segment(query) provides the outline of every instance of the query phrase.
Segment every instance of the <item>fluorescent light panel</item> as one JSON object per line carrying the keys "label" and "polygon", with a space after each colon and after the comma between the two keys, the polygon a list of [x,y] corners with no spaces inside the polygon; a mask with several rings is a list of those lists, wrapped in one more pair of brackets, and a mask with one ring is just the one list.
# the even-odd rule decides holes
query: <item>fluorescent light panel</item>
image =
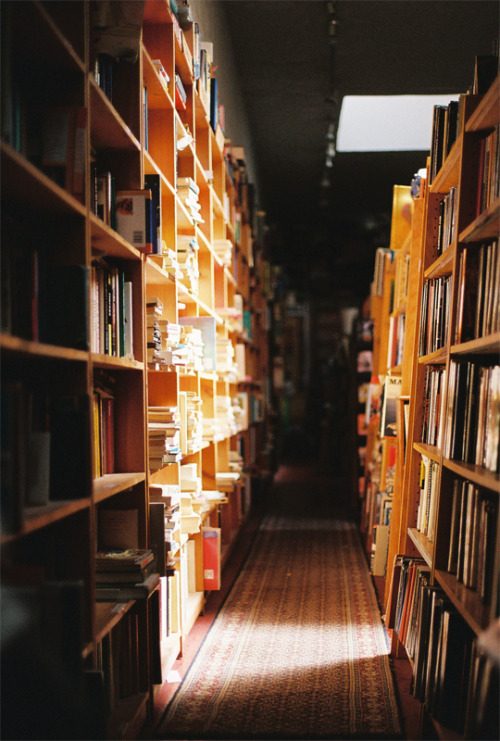
{"label": "fluorescent light panel", "polygon": [[421,150],[430,150],[431,144],[433,105],[448,105],[451,100],[458,100],[459,94],[442,96],[418,95],[390,96],[345,96],[342,101],[336,147],[338,152],[414,151]]}

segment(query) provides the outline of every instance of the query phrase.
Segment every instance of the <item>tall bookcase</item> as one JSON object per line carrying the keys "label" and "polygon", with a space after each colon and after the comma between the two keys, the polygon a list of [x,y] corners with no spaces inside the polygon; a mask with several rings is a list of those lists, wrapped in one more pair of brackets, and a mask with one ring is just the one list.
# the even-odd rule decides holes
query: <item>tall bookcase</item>
{"label": "tall bookcase", "polygon": [[461,97],[458,107],[459,127],[456,140],[433,169],[434,148],[428,163],[428,177],[414,203],[410,259],[411,282],[408,303],[412,308],[414,332],[405,338],[404,353],[408,370],[402,393],[409,396],[406,443],[402,452],[403,472],[395,496],[388,557],[386,623],[394,632],[394,651],[405,649],[413,668],[412,693],[424,703],[422,719],[431,722],[441,738],[491,738],[498,734],[496,697],[499,677],[494,666],[499,647],[492,636],[498,619],[499,521],[499,352],[499,236],[498,145],[500,84],[498,77],[486,91],[474,91]]}
{"label": "tall bookcase", "polygon": [[[269,266],[262,248],[263,215],[253,212],[243,150],[226,141],[210,96],[211,76],[209,56],[202,75],[199,68],[200,31],[192,21],[181,25],[166,0],[134,3],[44,2],[2,3],[2,327],[2,621],[9,629],[3,659],[3,731],[10,737],[136,738],[149,714],[156,686],[164,681],[207,597],[251,507],[252,486],[266,462],[271,284]],[[146,599],[96,602],[95,554],[104,544],[104,525],[110,519],[131,525],[135,546],[155,549],[160,584]],[[114,207],[115,195],[152,189],[154,207],[153,252],[123,237]],[[179,421],[180,454],[158,460],[152,443],[151,409],[174,413]],[[181,344],[203,336],[204,352],[178,364],[172,359]],[[161,319],[162,345],[155,355],[150,313]],[[113,34],[113,25],[120,24],[122,10],[129,13],[127,42]],[[217,546],[208,565],[205,532],[215,533]],[[173,501],[180,505],[178,518],[165,529],[165,518]],[[183,343],[166,341],[169,331],[182,332]]]}
{"label": "tall bookcase", "polygon": [[400,422],[404,417],[404,403],[408,393],[404,388],[408,371],[408,361],[404,352],[406,332],[413,327],[413,306],[408,302],[413,206],[409,186],[395,185],[393,191],[390,247],[377,249],[376,268],[370,294],[370,316],[373,327],[373,343],[371,373],[365,406],[366,444],[363,484],[361,492],[361,518],[360,525],[367,551],[371,558],[373,574],[385,577],[386,571],[390,526],[397,498],[393,493],[399,489],[403,471],[402,466],[401,447],[404,443]]}

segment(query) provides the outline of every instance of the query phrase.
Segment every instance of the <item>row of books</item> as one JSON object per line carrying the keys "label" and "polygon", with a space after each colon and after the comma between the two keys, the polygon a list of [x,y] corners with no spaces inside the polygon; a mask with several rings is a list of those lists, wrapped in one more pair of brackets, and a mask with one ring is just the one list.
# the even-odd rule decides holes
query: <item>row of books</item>
{"label": "row of books", "polygon": [[459,101],[453,100],[447,105],[435,105],[433,109],[431,146],[430,157],[429,185],[431,184],[444,163],[454,143],[459,135],[463,116],[459,113],[464,101],[464,96],[461,96]]}
{"label": "row of books", "polygon": [[[45,174],[79,201],[84,202],[84,192],[85,153],[88,112],[84,105],[60,105],[48,106],[35,101],[43,101],[43,92],[37,91],[38,95],[26,96],[18,82],[19,70],[11,68],[6,55],[1,94],[2,109],[1,124],[2,139],[27,158]],[[6,30],[2,40],[2,46],[9,47],[12,41]],[[5,18],[5,23],[7,29],[11,19]]]}
{"label": "row of books", "polygon": [[446,457],[480,465],[490,471],[499,472],[500,384],[500,365],[488,366],[466,361],[462,362],[451,361],[449,375],[446,429],[447,433],[443,442],[443,450]]}
{"label": "row of books", "polygon": [[383,296],[384,276],[387,269],[394,259],[394,251],[387,248],[377,248],[375,256],[374,273],[374,277],[372,287],[372,292],[374,296]]}
{"label": "row of books", "polygon": [[420,325],[419,330],[419,356],[426,355],[436,351],[447,344],[449,328],[449,311],[451,302],[452,278],[448,276],[425,281],[422,288]]}
{"label": "row of books", "polygon": [[499,171],[500,165],[500,127],[498,124],[493,131],[480,140],[479,162],[478,169],[478,181],[476,213],[477,217],[486,210],[500,195],[500,175]]}
{"label": "row of books", "polygon": [[463,732],[465,726],[467,701],[467,691],[472,645],[474,634],[439,586],[431,585],[429,568],[422,559],[401,556],[397,556],[395,562],[391,601],[391,611],[387,617],[388,627],[394,628],[413,663],[412,694],[426,704],[428,710],[436,720],[459,733]]}
{"label": "row of books", "polygon": [[93,70],[93,75],[96,83],[110,101],[113,101],[113,80],[114,72],[117,62],[115,58],[109,54],[103,53],[99,53],[96,57]]}
{"label": "row of books", "polygon": [[458,224],[457,220],[458,202],[458,186],[452,186],[446,196],[440,201],[439,208],[439,213],[436,238],[436,257],[440,256],[457,238]]}
{"label": "row of books", "polygon": [[[75,723],[82,738],[104,738],[104,722],[98,723],[98,707],[100,702],[104,719],[103,693],[93,693],[95,673],[84,670],[81,652],[85,624],[83,582],[69,578],[62,580],[47,572],[41,566],[13,565],[4,556],[2,566],[2,630],[4,637],[12,636],[2,648],[2,671],[9,681],[2,681],[2,735],[6,738],[70,738],[74,735]],[[26,690],[30,694],[29,712],[26,707],[25,698]],[[97,686],[101,678],[97,676]]]}
{"label": "row of books", "polygon": [[494,240],[486,243],[466,245],[459,255],[459,291],[457,305],[455,339],[456,343],[465,342],[500,331],[500,308],[498,300],[500,293],[500,260],[498,240]]}
{"label": "row of books", "polygon": [[426,444],[441,447],[444,414],[444,410],[446,399],[446,370],[443,368],[435,368],[430,366],[426,366],[425,374],[423,404],[423,415],[421,441]]}
{"label": "row of books", "polygon": [[203,445],[203,423],[202,400],[198,394],[192,391],[181,391],[179,394],[179,405],[181,417],[181,449],[185,455],[190,455],[200,450]]}
{"label": "row of books", "polygon": [[99,258],[92,261],[90,281],[92,329],[91,336],[91,351],[97,353],[117,357],[133,358],[132,282],[125,279],[125,271],[122,263],[115,263]]}
{"label": "row of books", "polygon": [[422,559],[396,555],[387,612],[385,620],[388,628],[394,628],[413,663],[411,690],[414,697],[425,703],[434,718],[466,739],[496,739],[499,733],[498,698],[499,684],[498,665],[495,659],[497,649],[485,632],[476,638],[439,586],[431,584],[429,568]]}
{"label": "row of books", "polygon": [[1,392],[1,444],[2,478],[1,496],[2,510],[2,532],[11,533],[20,530],[28,506],[43,506],[52,501],[87,498],[90,494],[90,400],[87,394],[47,394],[39,393],[20,382],[4,379]]}
{"label": "row of books", "polygon": [[13,241],[19,232],[16,226],[9,224],[9,218],[6,214],[3,219],[3,237],[1,255],[1,298],[2,302],[1,321],[2,330],[14,336],[38,342],[82,350],[89,350],[88,292],[89,286],[89,271],[88,266],[50,263],[49,251],[42,245],[34,249],[20,249]]}
{"label": "row of books", "polygon": [[101,171],[95,161],[91,164],[91,178],[90,209],[107,225],[118,232],[123,239],[140,251],[148,254],[153,253],[153,241],[155,248],[158,252],[157,229],[158,210],[153,203],[152,189],[148,187],[135,190],[117,190],[113,173],[109,170]]}
{"label": "row of books", "polygon": [[439,475],[439,467],[437,463],[426,456],[422,456],[421,463],[419,500],[418,498],[417,520],[416,524],[417,530],[425,535],[430,541],[434,541],[437,510],[437,491]]}
{"label": "row of books", "polygon": [[94,447],[94,477],[97,478],[115,472],[115,401],[113,376],[100,372],[94,379],[93,403]]}
{"label": "row of books", "polygon": [[180,461],[182,457],[180,445],[180,431],[181,421],[178,406],[168,407],[148,406],[148,413],[149,462],[151,472],[155,471],[167,464]]}
{"label": "row of books", "polygon": [[[227,170],[236,190],[236,202],[241,212],[241,217],[236,224],[236,239],[239,243],[241,235],[241,219],[243,219],[243,223],[253,223],[254,205],[254,193],[253,186],[248,181],[248,175],[246,165],[244,148],[232,145],[231,140],[225,140],[224,153],[227,165]],[[247,255],[250,264],[252,264],[252,255]]]}
{"label": "row of books", "polygon": [[393,368],[401,364],[403,359],[404,343],[405,334],[406,314],[392,315],[390,316],[389,331],[387,358],[387,368]]}
{"label": "row of books", "polygon": [[477,591],[484,603],[491,603],[494,584],[495,547],[498,511],[498,498],[464,479],[455,478],[453,484],[453,491],[449,548],[447,570],[451,573],[456,574],[457,580],[469,588]]}

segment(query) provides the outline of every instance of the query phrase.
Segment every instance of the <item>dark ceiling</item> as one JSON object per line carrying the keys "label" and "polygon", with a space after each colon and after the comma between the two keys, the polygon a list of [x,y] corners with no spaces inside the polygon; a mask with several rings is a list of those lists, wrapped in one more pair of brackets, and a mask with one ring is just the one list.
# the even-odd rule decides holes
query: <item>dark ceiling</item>
{"label": "dark ceiling", "polygon": [[341,290],[363,299],[369,289],[375,247],[388,244],[393,184],[409,185],[415,170],[425,166],[427,152],[337,153],[329,172],[330,186],[320,186],[325,174],[326,132],[329,121],[336,121],[344,95],[449,94],[466,91],[472,85],[475,55],[490,54],[499,35],[499,0],[291,0],[222,0],[233,41],[235,61],[254,139],[262,207],[267,212],[273,261],[284,264],[292,286],[315,291],[322,284],[332,291]]}

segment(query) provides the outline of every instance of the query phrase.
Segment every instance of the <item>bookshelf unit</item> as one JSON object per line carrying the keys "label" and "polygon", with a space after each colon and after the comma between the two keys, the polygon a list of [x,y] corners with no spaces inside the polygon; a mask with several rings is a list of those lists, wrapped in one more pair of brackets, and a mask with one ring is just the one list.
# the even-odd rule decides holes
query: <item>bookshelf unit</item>
{"label": "bookshelf unit", "polygon": [[368,386],[365,417],[366,423],[366,446],[361,508],[360,528],[364,538],[366,551],[371,560],[373,575],[385,577],[391,520],[397,499],[393,494],[399,487],[403,473],[402,448],[404,441],[399,422],[404,416],[403,376],[407,374],[407,360],[404,355],[406,328],[412,326],[412,306],[408,302],[411,237],[413,206],[409,186],[394,186],[390,247],[377,250],[375,274],[370,297],[370,317],[373,327],[373,342],[371,376]]}
{"label": "bookshelf unit", "polygon": [[[401,393],[409,395],[408,433],[401,486],[396,489],[388,557],[386,623],[394,629],[393,650],[405,650],[413,668],[412,693],[422,701],[422,734],[426,734],[425,723],[430,721],[440,738],[489,738],[498,735],[494,659],[497,649],[489,636],[498,618],[499,520],[500,475],[498,461],[498,369],[500,350],[499,323],[499,255],[498,139],[500,82],[498,76],[487,90],[460,96],[458,136],[441,163],[432,169],[433,151],[428,162],[428,177],[414,204],[410,264],[412,290],[407,299],[414,307],[414,336],[405,338],[404,352],[408,370]],[[449,654],[465,657],[450,668]],[[435,676],[430,670],[431,664],[440,668]]]}
{"label": "bookshelf unit", "polygon": [[[2,307],[0,343],[2,360],[2,613],[6,625],[17,624],[12,643],[1,655],[4,662],[3,702],[3,732],[10,737],[62,737],[137,738],[151,711],[156,687],[164,681],[222,568],[247,516],[267,462],[269,440],[267,432],[271,271],[264,253],[264,214],[254,213],[243,149],[227,141],[210,105],[210,59],[202,75],[196,65],[201,36],[195,23],[179,23],[166,0],[133,4],[128,54],[118,61],[105,56],[108,43],[93,13],[101,9],[90,2],[44,2],[2,3]],[[137,548],[153,548],[161,582],[145,599],[97,601],[95,554],[106,545],[107,522],[127,523]],[[124,236],[114,195],[150,189],[162,224],[146,236],[154,251]],[[151,411],[173,413],[181,454],[158,455]],[[204,533],[215,534],[217,546],[211,564]],[[171,501],[181,503],[178,515],[166,529]],[[25,692],[29,693],[35,712],[26,714]],[[179,355],[180,345],[189,346],[191,356]],[[205,344],[202,357],[196,347],[201,335]]]}

